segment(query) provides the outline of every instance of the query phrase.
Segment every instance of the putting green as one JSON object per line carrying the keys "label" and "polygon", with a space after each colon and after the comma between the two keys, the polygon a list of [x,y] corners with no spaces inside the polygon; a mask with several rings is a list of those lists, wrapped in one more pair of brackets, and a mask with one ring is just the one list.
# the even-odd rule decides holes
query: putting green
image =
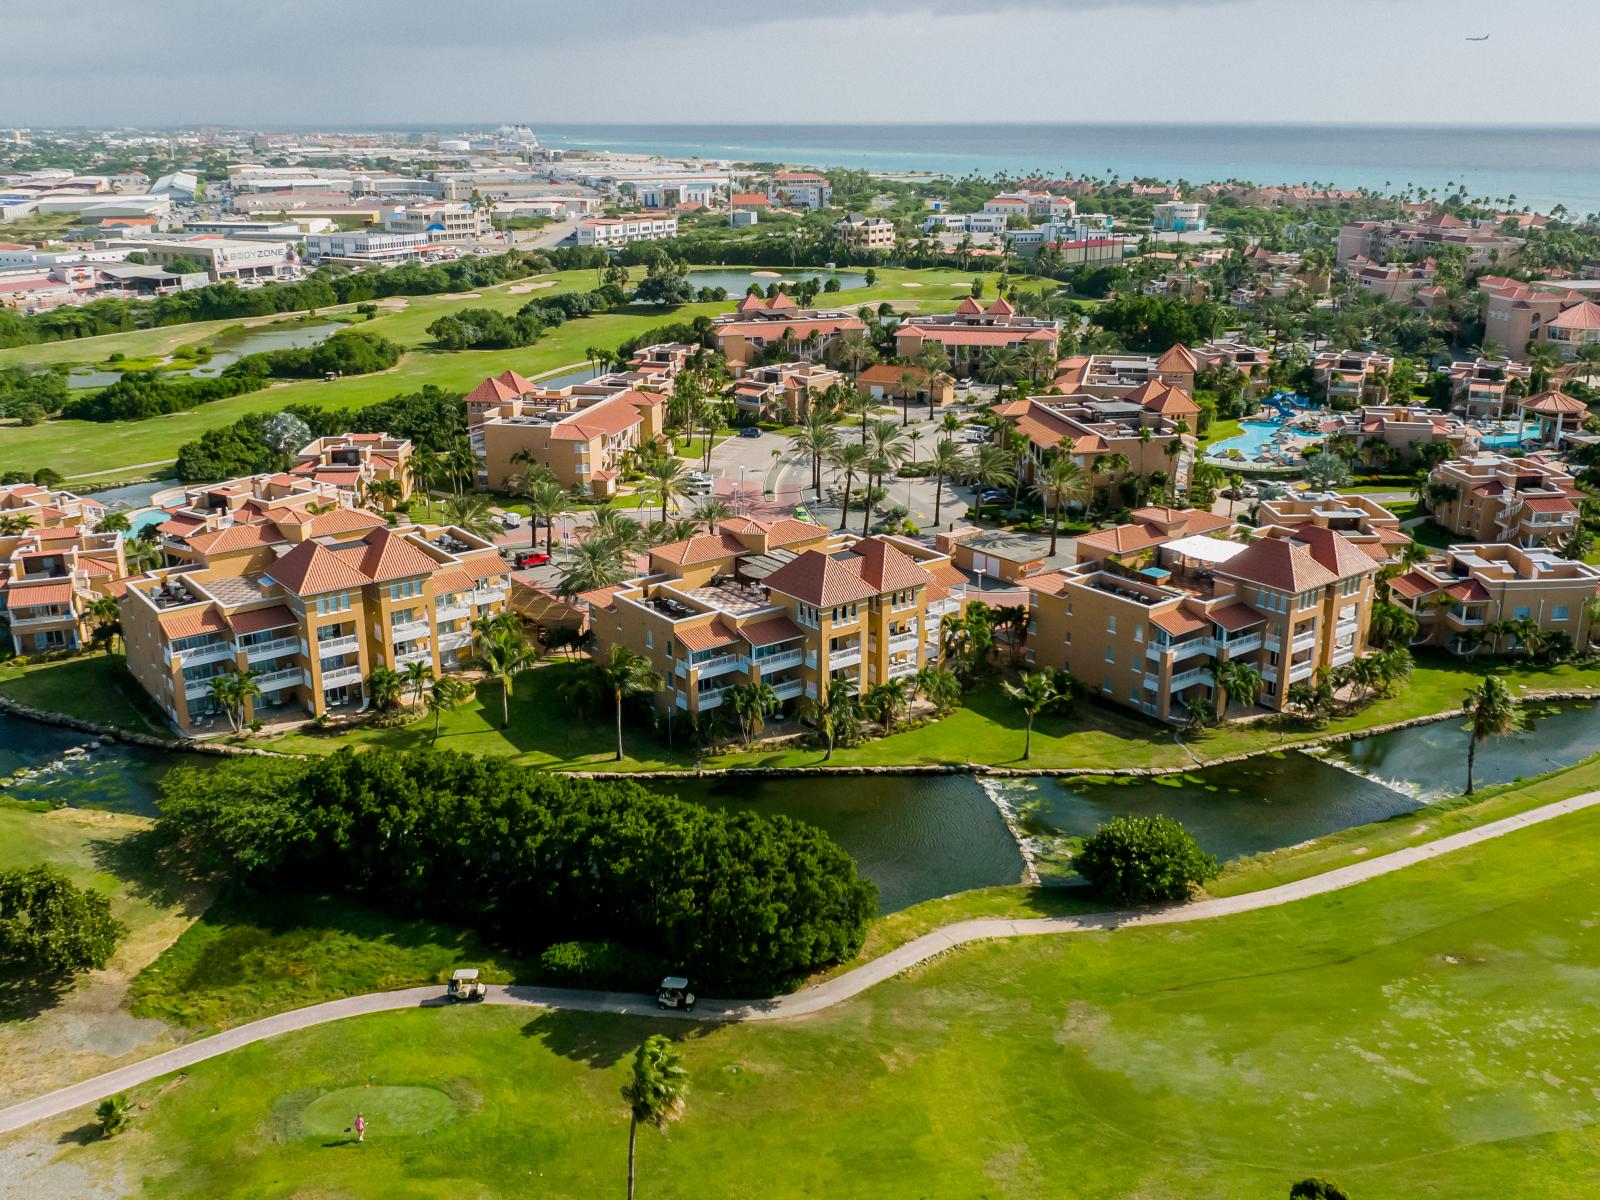
{"label": "putting green", "polygon": [[369,1139],[429,1133],[456,1120],[458,1115],[456,1103],[443,1092],[428,1086],[358,1086],[342,1088],[323,1094],[305,1107],[300,1118],[303,1131],[310,1136],[329,1136],[349,1132],[358,1112],[367,1120]]}

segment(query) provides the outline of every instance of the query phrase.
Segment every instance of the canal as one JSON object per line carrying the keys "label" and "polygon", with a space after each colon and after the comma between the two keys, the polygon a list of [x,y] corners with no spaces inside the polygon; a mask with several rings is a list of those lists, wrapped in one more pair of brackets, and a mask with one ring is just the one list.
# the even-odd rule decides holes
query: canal
{"label": "canal", "polygon": [[[1463,790],[1466,740],[1460,720],[1449,720],[1366,737],[1317,755],[1292,750],[1172,776],[993,778],[909,775],[690,779],[658,783],[659,790],[711,808],[785,815],[818,826],[853,856],[864,875],[878,883],[882,913],[971,888],[1019,883],[1026,863],[1011,826],[1021,833],[1044,881],[1060,881],[1070,876],[1070,852],[1080,839],[1117,814],[1165,814],[1182,822],[1208,851],[1223,860],[1281,848],[1358,825],[1421,809]],[[68,760],[64,751],[89,741],[88,736],[0,714],[0,778],[22,770],[41,773],[15,781],[3,795],[54,804],[154,814],[162,777],[181,763],[213,764],[215,758],[114,745]],[[1590,702],[1527,704],[1528,728],[1480,746],[1476,766],[1479,785],[1509,782],[1576,763],[1600,747],[1600,706]]]}

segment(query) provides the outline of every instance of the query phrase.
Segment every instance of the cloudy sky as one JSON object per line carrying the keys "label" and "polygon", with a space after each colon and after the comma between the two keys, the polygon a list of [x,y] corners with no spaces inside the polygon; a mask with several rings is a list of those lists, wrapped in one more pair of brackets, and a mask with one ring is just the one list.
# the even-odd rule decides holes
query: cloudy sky
{"label": "cloudy sky", "polygon": [[792,4],[689,0],[382,0],[8,0],[0,82],[0,125],[241,123],[253,125],[530,122],[1023,121],[1264,121],[1527,123],[1600,123],[1600,92],[1585,87],[1579,57],[1561,49],[1600,43],[1600,4],[1584,0],[1553,15],[1511,0],[799,0]]}

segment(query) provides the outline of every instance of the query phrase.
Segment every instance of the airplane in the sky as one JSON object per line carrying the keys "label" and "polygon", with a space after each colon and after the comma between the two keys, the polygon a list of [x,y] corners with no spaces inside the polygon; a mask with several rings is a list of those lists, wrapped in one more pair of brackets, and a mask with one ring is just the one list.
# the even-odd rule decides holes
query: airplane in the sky
{"label": "airplane in the sky", "polygon": [[1491,35],[1484,35],[1479,37],[1467,37],[1465,40],[1469,42],[1485,42],[1489,40]]}

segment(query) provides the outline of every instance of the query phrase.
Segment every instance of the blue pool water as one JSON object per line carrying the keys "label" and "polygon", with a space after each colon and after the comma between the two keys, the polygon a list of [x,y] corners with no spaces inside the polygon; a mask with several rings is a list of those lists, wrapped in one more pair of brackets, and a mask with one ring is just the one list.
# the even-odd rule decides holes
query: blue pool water
{"label": "blue pool water", "polygon": [[1519,446],[1523,439],[1515,432],[1490,434],[1480,436],[1480,445],[1486,447],[1512,447]]}
{"label": "blue pool water", "polygon": [[1237,450],[1247,459],[1253,459],[1262,454],[1283,423],[1276,421],[1243,421],[1241,425],[1241,434],[1213,444],[1206,452],[1211,457],[1225,456],[1230,450]]}

